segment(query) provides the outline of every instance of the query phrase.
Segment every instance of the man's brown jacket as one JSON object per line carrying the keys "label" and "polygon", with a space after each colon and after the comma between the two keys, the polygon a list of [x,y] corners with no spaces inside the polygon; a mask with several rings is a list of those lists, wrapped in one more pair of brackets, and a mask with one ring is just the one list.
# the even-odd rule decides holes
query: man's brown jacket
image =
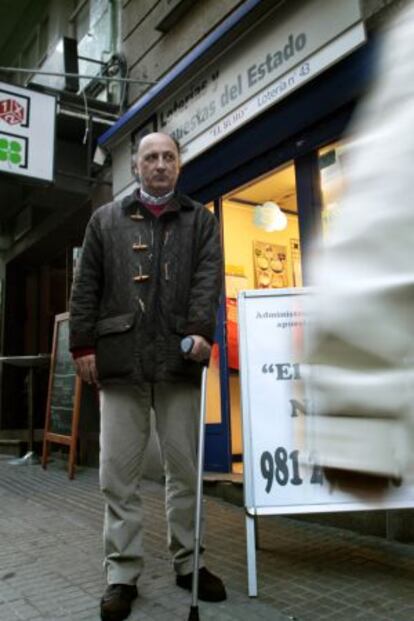
{"label": "man's brown jacket", "polygon": [[128,384],[146,381],[172,381],[182,378],[198,380],[201,365],[183,358],[180,351],[180,341],[185,335],[198,334],[213,342],[222,277],[222,257],[218,226],[215,216],[204,207],[184,195],[176,194],[164,213],[158,219],[138,201],[135,193],[119,201],[115,201],[101,207],[93,214],[86,231],[80,264],[75,276],[70,305],[70,347],[72,351],[82,348],[96,350],[98,378],[101,384],[119,383]]}

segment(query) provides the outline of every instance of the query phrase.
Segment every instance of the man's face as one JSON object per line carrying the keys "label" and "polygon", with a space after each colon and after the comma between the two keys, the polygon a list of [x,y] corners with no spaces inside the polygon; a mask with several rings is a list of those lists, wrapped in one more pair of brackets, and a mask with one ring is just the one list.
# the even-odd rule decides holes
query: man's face
{"label": "man's face", "polygon": [[173,140],[167,135],[160,133],[153,133],[144,137],[140,144],[136,158],[137,171],[143,190],[154,196],[161,196],[173,190],[176,184],[180,168],[179,154],[176,146]]}

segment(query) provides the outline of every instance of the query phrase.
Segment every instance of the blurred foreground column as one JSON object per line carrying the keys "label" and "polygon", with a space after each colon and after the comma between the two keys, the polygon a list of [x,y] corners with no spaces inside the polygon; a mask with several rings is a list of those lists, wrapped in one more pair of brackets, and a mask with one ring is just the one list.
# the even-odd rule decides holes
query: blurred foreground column
{"label": "blurred foreground column", "polygon": [[411,3],[393,23],[384,38],[376,83],[360,110],[352,132],[346,178],[346,191],[329,235],[313,266],[314,277],[318,290],[311,303],[314,323],[309,338],[304,376],[307,380],[315,410],[308,431],[308,446],[317,453],[318,462],[327,468],[366,473],[383,477],[412,477],[414,448],[414,61],[414,3]]}

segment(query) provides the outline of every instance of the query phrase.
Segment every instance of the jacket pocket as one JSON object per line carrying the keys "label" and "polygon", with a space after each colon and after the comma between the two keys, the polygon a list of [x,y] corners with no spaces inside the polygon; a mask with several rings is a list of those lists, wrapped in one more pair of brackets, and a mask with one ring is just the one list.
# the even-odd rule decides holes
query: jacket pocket
{"label": "jacket pocket", "polygon": [[106,318],[97,322],[96,329],[96,355],[98,378],[102,380],[121,377],[132,373],[134,368],[134,328],[136,321],[136,313],[127,313],[120,315]]}

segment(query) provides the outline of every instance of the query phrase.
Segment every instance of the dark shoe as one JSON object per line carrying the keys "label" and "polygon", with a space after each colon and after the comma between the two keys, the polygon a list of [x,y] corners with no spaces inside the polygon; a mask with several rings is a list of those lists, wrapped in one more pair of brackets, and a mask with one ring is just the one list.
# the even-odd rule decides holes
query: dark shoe
{"label": "dark shoe", "polygon": [[[224,601],[227,597],[224,585],[221,579],[213,574],[203,566],[199,571],[198,598],[203,601],[214,602]],[[192,581],[193,573],[176,576],[176,582],[177,586],[190,591],[192,590]]]}
{"label": "dark shoe", "polygon": [[134,585],[120,584],[111,584],[107,586],[101,600],[101,617],[102,621],[122,621],[128,617],[131,611],[131,604],[138,594],[137,587]]}

